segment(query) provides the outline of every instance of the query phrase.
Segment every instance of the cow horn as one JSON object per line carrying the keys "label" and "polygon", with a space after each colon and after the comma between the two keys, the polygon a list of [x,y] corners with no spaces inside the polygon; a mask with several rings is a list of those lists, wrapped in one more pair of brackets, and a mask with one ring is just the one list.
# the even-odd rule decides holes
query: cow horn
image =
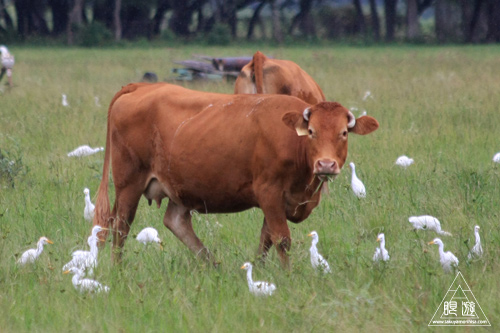
{"label": "cow horn", "polygon": [[356,123],[356,120],[353,114],[349,111],[348,114],[348,122],[347,127],[350,129],[354,127]]}
{"label": "cow horn", "polygon": [[306,108],[303,112],[303,117],[308,123],[310,115],[311,111],[309,106],[308,108]]}

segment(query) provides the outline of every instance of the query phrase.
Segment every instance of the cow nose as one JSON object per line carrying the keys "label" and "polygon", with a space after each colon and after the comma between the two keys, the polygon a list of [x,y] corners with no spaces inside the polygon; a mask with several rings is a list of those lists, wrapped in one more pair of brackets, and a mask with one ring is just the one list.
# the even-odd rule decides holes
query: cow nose
{"label": "cow nose", "polygon": [[317,160],[314,173],[317,174],[338,174],[340,170],[339,170],[337,162],[335,160],[325,159],[319,159],[321,160]]}

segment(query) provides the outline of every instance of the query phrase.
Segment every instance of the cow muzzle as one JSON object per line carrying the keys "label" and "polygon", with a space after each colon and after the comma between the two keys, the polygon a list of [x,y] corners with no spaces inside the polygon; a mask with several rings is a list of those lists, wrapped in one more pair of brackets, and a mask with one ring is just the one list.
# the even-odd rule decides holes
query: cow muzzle
{"label": "cow muzzle", "polygon": [[340,173],[340,169],[339,165],[335,160],[327,159],[320,159],[315,162],[314,167],[314,174],[318,176],[335,176],[339,174]]}

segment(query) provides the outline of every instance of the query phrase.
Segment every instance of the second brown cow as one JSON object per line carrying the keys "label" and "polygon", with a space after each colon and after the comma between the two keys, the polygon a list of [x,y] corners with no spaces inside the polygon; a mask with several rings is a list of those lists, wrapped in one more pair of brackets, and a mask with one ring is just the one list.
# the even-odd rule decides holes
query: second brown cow
{"label": "second brown cow", "polygon": [[297,97],[311,104],[316,104],[320,102],[325,101],[325,97],[320,87],[311,77],[294,62],[287,60],[280,60],[268,58],[258,50],[254,55],[252,61],[243,67],[235,83],[234,94],[283,94]]}
{"label": "second brown cow", "polygon": [[[320,188],[324,181],[339,174],[346,160],[348,144],[348,133],[367,134],[378,128],[378,121],[368,116],[355,119],[351,112],[338,103],[326,102],[310,105],[297,98],[283,95],[230,95],[199,92],[163,83],[153,84],[130,84],[115,95],[108,112],[107,138],[102,180],[98,194],[94,223],[114,230],[114,247],[119,250],[123,247],[135,215],[139,200],[143,195],[151,204],[154,200],[160,208],[163,198],[169,198],[163,222],[184,244],[196,254],[208,258],[212,257],[193,230],[191,219],[192,209],[202,213],[232,213],[258,206],[265,213],[260,237],[259,252],[263,257],[274,244],[284,265],[288,264],[287,250],[291,247],[291,240],[287,220],[297,223],[305,220],[320,201]],[[116,194],[114,206],[111,212],[108,196],[109,168],[111,162]]]}

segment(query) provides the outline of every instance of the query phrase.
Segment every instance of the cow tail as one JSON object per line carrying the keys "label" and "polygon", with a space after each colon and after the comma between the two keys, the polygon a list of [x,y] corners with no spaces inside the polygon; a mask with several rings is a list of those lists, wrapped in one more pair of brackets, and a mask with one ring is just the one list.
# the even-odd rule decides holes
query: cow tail
{"label": "cow tail", "polygon": [[[102,179],[97,194],[93,223],[93,226],[98,225],[106,228],[110,228],[110,203],[108,194],[111,148],[111,134],[110,121],[111,111],[116,100],[122,95],[133,91],[137,89],[137,85],[129,84],[121,89],[113,98],[108,109],[107,128],[107,132],[105,150]],[[107,238],[108,232],[103,231],[100,235],[106,235]]]}
{"label": "cow tail", "polygon": [[263,66],[264,62],[266,59],[265,55],[259,51],[258,51],[254,54],[253,59],[253,65],[255,81],[256,89],[257,94],[263,94]]}

